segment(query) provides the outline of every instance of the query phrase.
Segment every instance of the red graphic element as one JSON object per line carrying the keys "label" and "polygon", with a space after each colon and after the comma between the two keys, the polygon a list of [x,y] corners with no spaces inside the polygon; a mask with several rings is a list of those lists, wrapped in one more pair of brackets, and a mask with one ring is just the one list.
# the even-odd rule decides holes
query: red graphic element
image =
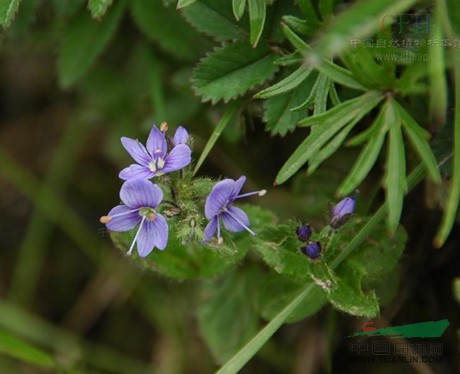
{"label": "red graphic element", "polygon": [[364,322],[362,329],[363,333],[364,332],[370,331],[377,330],[374,326],[374,322],[370,321],[365,323]]}

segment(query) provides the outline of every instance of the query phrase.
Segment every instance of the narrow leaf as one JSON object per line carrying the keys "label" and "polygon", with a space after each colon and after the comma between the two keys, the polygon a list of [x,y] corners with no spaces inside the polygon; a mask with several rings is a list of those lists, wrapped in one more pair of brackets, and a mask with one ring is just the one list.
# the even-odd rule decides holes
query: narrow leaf
{"label": "narrow leaf", "polygon": [[90,9],[92,17],[95,18],[99,18],[103,16],[107,11],[107,10],[111,4],[112,4],[113,0],[89,0],[88,7]]}
{"label": "narrow leaf", "polygon": [[196,165],[194,170],[193,175],[195,175],[208,155],[211,150],[218,139],[230,121],[239,105],[239,102],[232,102],[228,107],[226,111],[217,125],[201,154],[199,159]]}
{"label": "narrow leaf", "polygon": [[263,99],[275,96],[284,93],[293,89],[303,82],[310,74],[312,69],[304,65],[302,65],[295,71],[287,77],[273,85],[261,91],[253,96],[256,98]]}
{"label": "narrow leaf", "polygon": [[19,8],[20,2],[20,0],[0,0],[0,23],[3,27],[5,29],[9,27],[15,16]]}
{"label": "narrow leaf", "polygon": [[226,45],[216,50],[201,61],[194,73],[192,80],[195,91],[206,101],[210,101],[214,103],[220,100],[228,101],[242,95],[247,91],[257,85],[262,83],[271,77],[276,72],[277,67],[273,64],[275,57],[267,46],[260,45],[256,48],[252,48],[246,41],[239,41],[235,43]]}
{"label": "narrow leaf", "polygon": [[59,46],[57,68],[60,83],[64,87],[69,87],[82,77],[102,52],[114,34],[123,14],[125,8],[126,2],[123,0],[115,2],[117,3],[112,7],[102,21],[94,21],[86,12],[79,15],[70,23],[64,31]]}
{"label": "narrow leaf", "polygon": [[176,9],[180,9],[188,6],[196,2],[196,0],[178,0],[178,1]]}
{"label": "narrow leaf", "polygon": [[376,161],[382,147],[386,133],[388,130],[387,126],[383,118],[385,117],[385,113],[388,109],[388,105],[385,105],[382,109],[372,127],[377,129],[375,134],[371,138],[367,144],[363,149],[353,167],[339,188],[337,192],[338,195],[343,196],[347,195],[353,191],[361,183],[371,170]]}
{"label": "narrow leaf", "polygon": [[458,110],[460,107],[460,51],[455,48],[454,55],[454,59],[453,63],[454,69],[455,86],[454,90],[455,98],[455,107],[456,109],[454,117],[454,146],[453,169],[453,173],[451,181],[451,188],[443,218],[441,225],[436,235],[434,242],[435,247],[440,248],[445,243],[454,224],[458,208],[460,196],[460,110]]}
{"label": "narrow leaf", "polygon": [[425,166],[432,180],[437,183],[441,183],[441,177],[439,169],[437,165],[436,159],[427,140],[429,133],[419,126],[417,122],[412,117],[396,100],[394,105],[402,121],[403,128],[418,154],[421,160]]}
{"label": "narrow leaf", "polygon": [[398,225],[402,210],[404,194],[406,190],[405,151],[400,118],[395,111],[394,105],[390,101],[384,119],[385,123],[389,128],[389,136],[386,172],[384,183],[386,191],[386,196],[388,203],[388,227],[390,234],[394,233]]}
{"label": "narrow leaf", "polygon": [[236,19],[236,20],[240,20],[244,13],[244,12],[246,5],[246,0],[232,0],[232,5],[233,13]]}
{"label": "narrow leaf", "polygon": [[250,32],[250,42],[253,47],[256,47],[262,34],[263,28],[265,23],[266,15],[266,0],[250,0],[248,5],[249,5]]}
{"label": "narrow leaf", "polygon": [[4,354],[36,366],[50,369],[55,368],[53,357],[47,352],[31,344],[8,333],[0,331],[0,353]]}

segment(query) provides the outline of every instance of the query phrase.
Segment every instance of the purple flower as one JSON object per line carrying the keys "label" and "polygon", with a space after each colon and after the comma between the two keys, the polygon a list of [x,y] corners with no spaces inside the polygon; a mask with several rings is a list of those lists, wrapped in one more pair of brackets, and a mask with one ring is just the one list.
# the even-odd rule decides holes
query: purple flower
{"label": "purple flower", "polygon": [[266,190],[258,191],[239,195],[247,177],[241,176],[238,180],[226,179],[219,182],[215,185],[206,199],[205,208],[205,215],[209,222],[204,231],[205,238],[204,242],[208,242],[217,230],[217,241],[220,245],[223,241],[221,235],[220,220],[221,218],[225,228],[231,232],[239,232],[246,230],[253,235],[256,233],[249,228],[249,219],[245,212],[241,209],[233,206],[232,204],[236,199],[256,194],[260,196],[265,195]]}
{"label": "purple flower", "polygon": [[312,242],[307,245],[308,246],[301,247],[301,252],[305,254],[308,257],[313,260],[317,259],[320,255],[321,251],[321,246],[320,242]]}
{"label": "purple flower", "polygon": [[309,225],[302,225],[298,227],[296,231],[298,239],[305,242],[308,241],[311,235],[312,231]]}
{"label": "purple flower", "polygon": [[173,144],[175,145],[182,144],[186,144],[187,141],[189,136],[187,131],[184,127],[180,126],[177,129],[173,138]]}
{"label": "purple flower", "polygon": [[343,199],[333,208],[332,212],[332,216],[330,224],[332,228],[337,228],[343,225],[350,217],[353,213],[355,209],[356,201],[356,196],[351,196]]}
{"label": "purple flower", "polygon": [[165,249],[168,238],[168,228],[167,223],[164,217],[156,212],[155,209],[160,203],[163,197],[163,192],[157,185],[143,179],[133,179],[125,182],[122,186],[120,192],[121,201],[126,205],[119,205],[115,207],[105,216],[101,217],[100,221],[105,224],[108,230],[122,232],[131,230],[139,223],[138,229],[130,248],[127,254],[130,255],[136,242],[139,256],[145,257],[156,247],[161,250]]}
{"label": "purple flower", "polygon": [[[175,145],[169,153],[167,153],[167,143],[165,135],[154,125],[147,140],[146,148],[138,140],[122,137],[121,141],[124,147],[137,163],[131,165],[120,172],[119,177],[124,180],[137,179],[147,179],[164,174],[179,170],[188,165],[191,161],[191,149],[185,144],[180,143]],[[182,139],[183,135],[177,137]]]}

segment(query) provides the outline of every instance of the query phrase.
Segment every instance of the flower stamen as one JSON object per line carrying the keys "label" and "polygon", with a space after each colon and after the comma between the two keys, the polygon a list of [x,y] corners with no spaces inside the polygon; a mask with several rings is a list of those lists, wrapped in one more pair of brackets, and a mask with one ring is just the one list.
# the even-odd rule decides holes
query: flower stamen
{"label": "flower stamen", "polygon": [[267,193],[267,190],[263,189],[263,190],[247,193],[239,195],[236,197],[234,198],[236,199],[250,196],[254,195],[263,196]]}
{"label": "flower stamen", "polygon": [[233,214],[228,210],[225,207],[225,212],[227,213],[237,222],[248,231],[251,235],[255,236],[257,234],[253,231],[248,227],[239,219]]}
{"label": "flower stamen", "polygon": [[133,241],[127,254],[129,256],[131,255],[132,251],[137,240],[142,227],[144,222],[146,218],[145,216],[144,216],[141,221],[138,229]]}
{"label": "flower stamen", "polygon": [[103,216],[100,218],[100,222],[104,224],[105,224],[109,223],[112,219],[118,217],[133,213],[139,211],[141,208],[132,210],[122,213],[117,214],[110,216]]}

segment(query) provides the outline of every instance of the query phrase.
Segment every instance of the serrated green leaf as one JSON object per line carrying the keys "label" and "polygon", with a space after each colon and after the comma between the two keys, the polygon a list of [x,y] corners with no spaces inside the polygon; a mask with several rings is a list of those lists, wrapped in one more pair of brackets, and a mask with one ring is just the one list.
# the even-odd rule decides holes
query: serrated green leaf
{"label": "serrated green leaf", "polygon": [[260,45],[256,48],[252,48],[246,41],[238,41],[235,43],[226,45],[214,51],[201,61],[194,73],[192,80],[195,91],[202,96],[203,100],[215,103],[220,100],[228,101],[244,94],[245,92],[268,79],[276,72],[277,68],[273,63],[275,61],[275,57],[267,47]]}
{"label": "serrated green leaf", "polygon": [[312,75],[291,91],[284,94],[269,98],[269,99],[264,102],[264,113],[263,120],[267,123],[266,128],[273,135],[279,135],[284,136],[288,132],[294,130],[297,125],[297,122],[307,113],[300,111],[294,112],[290,109],[299,105],[305,94],[312,90],[314,79],[314,75]]}
{"label": "serrated green leaf", "polygon": [[250,0],[248,4],[249,17],[250,23],[250,42],[253,47],[256,47],[262,34],[265,22],[266,16],[266,5],[267,5],[265,0]]}
{"label": "serrated green leaf", "polygon": [[176,9],[180,9],[188,6],[196,2],[196,0],[178,0]]}
{"label": "serrated green leaf", "polygon": [[193,60],[203,55],[210,46],[209,42],[189,25],[172,6],[166,7],[163,1],[159,0],[132,0],[130,4],[132,17],[139,28],[147,37],[157,43],[163,49],[172,55],[180,58]]}
{"label": "serrated green leaf", "polygon": [[401,120],[399,116],[396,112],[392,102],[388,102],[388,108],[384,120],[389,129],[389,136],[387,158],[385,179],[384,184],[386,191],[386,196],[388,203],[388,229],[390,233],[394,233],[398,225],[402,210],[404,195],[407,189],[406,182],[406,176],[405,153],[404,143],[402,135]]}
{"label": "serrated green leaf", "polygon": [[326,293],[330,302],[338,309],[352,315],[359,316],[363,316],[369,318],[373,318],[379,314],[379,304],[375,294],[373,291],[366,293],[364,293],[361,286],[362,274],[356,271],[342,267],[341,271],[337,271],[337,286],[331,289],[330,293]]}
{"label": "serrated green leaf", "polygon": [[199,31],[214,38],[214,39],[222,41],[234,39],[240,39],[248,36],[248,31],[243,25],[234,20],[229,2],[226,0],[201,0],[182,10],[182,14],[191,25]]}
{"label": "serrated green leaf", "polygon": [[82,77],[102,52],[113,36],[120,22],[126,6],[126,1],[120,0],[108,12],[102,21],[95,21],[85,12],[74,18],[64,31],[61,39],[58,55],[57,67],[60,84],[64,87],[69,87]]}
{"label": "serrated green leaf", "polygon": [[35,366],[42,368],[52,369],[55,368],[54,360],[51,354],[17,337],[6,332],[0,331],[0,353],[20,360]]}
{"label": "serrated green leaf", "polygon": [[[311,157],[339,131],[351,121],[355,117],[362,117],[376,105],[382,98],[380,93],[371,92],[354,99],[350,100],[341,104],[341,108],[336,107],[315,117],[305,119],[298,124],[322,124],[315,128],[311,133],[298,147],[286,162],[280,170],[275,180],[279,184],[283,183],[298,171]],[[318,121],[316,117],[321,117],[321,121]],[[351,105],[354,110],[349,110]],[[359,107],[355,103],[360,103]]]}
{"label": "serrated green leaf", "polygon": [[92,17],[95,18],[99,18],[103,16],[107,11],[107,10],[111,5],[113,1],[114,0],[89,0],[88,4],[88,8],[90,9]]}
{"label": "serrated green leaf", "polygon": [[355,3],[332,20],[319,38],[316,49],[321,57],[328,57],[339,54],[344,50],[351,48],[351,40],[364,38],[371,35],[379,30],[382,26],[382,21],[384,16],[390,14],[400,14],[411,7],[417,0],[404,0],[396,2],[393,0],[384,0],[378,1],[366,0]]}
{"label": "serrated green leaf", "polygon": [[246,0],[232,0],[232,7],[233,13],[236,19],[236,20],[240,20],[244,13],[244,12],[246,5]]}
{"label": "serrated green leaf", "polygon": [[376,129],[375,132],[363,149],[353,167],[337,191],[338,196],[345,196],[353,192],[369,173],[376,161],[381,150],[388,128],[386,123],[384,120],[386,110],[388,110],[386,104],[380,112],[372,127]]}
{"label": "serrated green leaf", "polygon": [[4,29],[8,28],[13,20],[19,8],[20,2],[20,0],[0,0],[0,23]]}
{"label": "serrated green leaf", "polygon": [[406,112],[402,106],[395,100],[394,105],[396,110],[397,110],[402,122],[403,128],[418,154],[422,162],[425,166],[432,180],[438,184],[441,180],[441,176],[435,157],[427,140],[429,137],[429,133],[417,124],[410,114]]}
{"label": "serrated green leaf", "polygon": [[302,65],[296,70],[291,74],[282,80],[271,86],[257,93],[254,97],[260,99],[268,98],[285,93],[293,89],[303,82],[310,74],[312,69],[304,65]]}
{"label": "serrated green leaf", "polygon": [[255,334],[259,325],[257,313],[255,311],[253,303],[255,288],[250,286],[258,282],[259,269],[255,268],[243,269],[229,274],[217,281],[203,283],[202,296],[203,301],[199,304],[198,313],[198,318],[200,330],[216,362],[221,364],[228,359]]}
{"label": "serrated green leaf", "polygon": [[[305,286],[304,282],[298,282],[289,278],[271,272],[261,276],[258,286],[256,301],[256,307],[264,320],[270,320],[280,312],[284,308],[287,303],[298,295]],[[286,319],[286,323],[293,323],[301,320],[316,313],[327,303],[327,299],[322,289],[318,287],[314,287],[308,300],[303,301],[290,316]]]}

